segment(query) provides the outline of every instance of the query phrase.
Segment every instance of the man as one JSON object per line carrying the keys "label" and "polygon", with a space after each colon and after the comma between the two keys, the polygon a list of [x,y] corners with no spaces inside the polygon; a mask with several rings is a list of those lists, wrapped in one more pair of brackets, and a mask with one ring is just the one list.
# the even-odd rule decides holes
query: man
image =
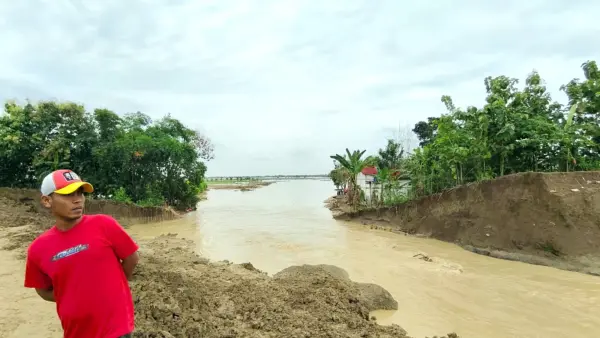
{"label": "man", "polygon": [[83,210],[85,199],[83,193],[93,193],[93,187],[90,183],[82,181],[72,170],[57,170],[45,177],[41,186],[41,201],[43,206],[51,210],[56,222],[54,226],[42,234],[31,243],[28,249],[24,286],[30,288],[35,288],[40,297],[47,301],[56,302],[56,307],[64,332],[64,338],[109,338],[130,337],[134,327],[134,311],[132,297],[128,282],[139,259],[137,252],[138,246],[113,217],[105,215],[84,215]]}

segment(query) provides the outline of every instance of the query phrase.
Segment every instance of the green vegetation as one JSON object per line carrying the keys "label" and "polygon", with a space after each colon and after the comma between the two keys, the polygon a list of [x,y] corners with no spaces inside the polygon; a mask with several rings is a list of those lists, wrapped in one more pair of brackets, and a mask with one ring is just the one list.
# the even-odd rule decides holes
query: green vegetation
{"label": "green vegetation", "polygon": [[135,203],[144,206],[171,206],[180,210],[194,208],[198,200],[198,195],[207,185],[203,182],[206,168],[202,160],[213,159],[213,148],[209,139],[186,127],[179,121],[168,115],[154,122],[150,117],[139,112],[120,116],[109,110],[97,109],[92,112],[86,112],[83,106],[73,103],[42,102],[20,105],[9,101],[5,106],[5,113],[0,115],[0,186],[20,188],[38,188],[41,180],[47,173],[60,168],[72,169],[95,186],[95,197]]}
{"label": "green vegetation", "polygon": [[[366,167],[372,165],[377,161],[374,157],[361,158],[365,152],[365,151],[354,150],[352,153],[346,148],[346,156],[337,154],[330,157],[340,164],[330,175],[335,176],[338,183],[339,183],[338,175],[347,179],[349,200],[355,205],[360,201],[360,189],[357,185],[357,175]],[[338,173],[334,171],[338,169]]]}
{"label": "green vegetation", "polygon": [[[380,151],[377,157],[378,179],[382,186],[382,195],[389,194],[382,200],[384,204],[403,202],[407,199],[433,194],[463,184],[515,173],[531,171],[575,171],[600,170],[600,72],[595,61],[587,61],[582,66],[585,80],[574,79],[560,88],[568,96],[568,104],[564,106],[552,100],[539,74],[535,71],[528,75],[523,89],[517,89],[518,80],[504,76],[488,77],[484,80],[487,96],[485,105],[481,108],[470,106],[465,109],[456,108],[450,96],[443,96],[441,100],[449,111],[439,117],[432,117],[416,124],[413,130],[420,142],[420,147],[406,157],[399,145],[390,139],[386,148]],[[407,176],[410,180],[410,188],[403,197],[391,192],[398,190],[386,188],[395,184],[400,179],[390,179],[389,169],[399,170],[401,176]],[[342,165],[349,173],[354,172]],[[339,178],[333,182],[340,185]]]}
{"label": "green vegetation", "polygon": [[367,201],[365,194],[357,183],[357,175],[366,167],[374,166],[378,169],[375,178],[375,189],[370,191],[371,195],[369,199],[371,206],[392,205],[406,200],[406,196],[404,187],[406,184],[401,175],[401,167],[403,163],[403,156],[404,152],[400,144],[392,140],[388,140],[386,147],[378,150],[378,155],[362,158],[365,152],[357,150],[350,152],[348,148],[345,155],[338,154],[330,156],[334,161],[335,168],[330,172],[329,176],[338,189],[343,189],[348,188],[347,198],[349,203],[356,208]]}

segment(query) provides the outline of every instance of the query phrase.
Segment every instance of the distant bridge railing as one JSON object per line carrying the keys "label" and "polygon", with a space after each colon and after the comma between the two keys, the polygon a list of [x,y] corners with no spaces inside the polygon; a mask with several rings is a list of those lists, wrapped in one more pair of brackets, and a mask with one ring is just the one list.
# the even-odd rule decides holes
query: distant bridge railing
{"label": "distant bridge railing", "polygon": [[306,179],[324,179],[328,178],[328,175],[271,175],[269,176],[216,176],[206,177],[206,181],[241,181],[262,180],[260,181],[267,180],[283,180]]}

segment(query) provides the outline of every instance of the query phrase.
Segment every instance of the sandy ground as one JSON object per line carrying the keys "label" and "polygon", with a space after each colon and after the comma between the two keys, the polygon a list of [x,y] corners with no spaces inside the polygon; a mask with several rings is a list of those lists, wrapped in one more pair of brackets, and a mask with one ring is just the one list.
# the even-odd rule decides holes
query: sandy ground
{"label": "sandy ground", "polygon": [[[24,263],[18,252],[2,250],[0,256],[0,337],[5,338],[42,337],[62,337],[62,329],[55,312],[54,304],[41,300],[34,290],[23,288],[24,268]],[[8,243],[7,237],[0,239],[0,246],[4,247]],[[19,231],[23,228],[15,228],[11,231]],[[8,233],[8,229],[4,228],[3,234]]]}
{"label": "sandy ground", "polygon": [[[397,325],[381,326],[368,314],[375,309],[397,309],[399,305],[386,290],[376,285],[351,282],[344,270],[331,266],[299,266],[287,268],[272,277],[256,269],[249,263],[236,265],[225,262],[211,262],[192,252],[193,243],[170,234],[140,242],[141,261],[130,284],[134,297],[136,320],[135,337],[361,337],[407,337],[406,332]],[[33,291],[23,287],[24,264],[23,255],[26,245],[49,223],[47,218],[34,211],[29,202],[18,203],[0,197],[0,234],[2,249],[0,255],[0,337],[61,337],[62,332],[52,303],[43,302]]]}

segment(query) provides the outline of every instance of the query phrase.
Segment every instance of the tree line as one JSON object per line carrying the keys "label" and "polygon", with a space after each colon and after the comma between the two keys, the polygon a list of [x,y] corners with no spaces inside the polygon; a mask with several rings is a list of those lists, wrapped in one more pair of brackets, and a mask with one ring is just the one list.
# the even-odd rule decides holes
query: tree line
{"label": "tree line", "polygon": [[[390,139],[386,148],[380,150],[379,155],[362,158],[364,151],[331,156],[340,164],[330,175],[335,183],[346,182],[352,187],[354,183],[340,173],[344,171],[351,176],[366,166],[374,164],[382,168],[392,168],[401,174],[390,178],[409,177],[411,184],[406,198],[414,198],[439,192],[457,185],[488,179],[509,174],[531,171],[577,171],[600,170],[600,72],[595,61],[588,61],[582,64],[584,79],[576,78],[559,88],[568,96],[568,103],[563,105],[553,100],[540,75],[535,71],[529,74],[522,89],[517,88],[518,80],[505,76],[485,77],[486,103],[481,107],[469,106],[463,109],[455,106],[450,96],[442,96],[441,100],[448,112],[417,123],[413,130],[420,142],[418,148],[410,154],[404,154],[399,144]],[[362,154],[357,157],[351,154]]]}
{"label": "tree line", "polygon": [[169,115],[154,121],[149,116],[139,112],[126,114],[121,116],[107,109],[96,109],[91,112],[86,111],[83,105],[70,102],[41,101],[37,103],[28,102],[22,105],[10,101],[5,103],[4,114],[0,115],[0,186],[19,188],[38,188],[44,176],[54,170],[64,168],[72,169],[95,186],[94,198],[110,198],[125,202],[131,202],[144,206],[162,206],[167,205],[179,210],[194,208],[198,200],[198,194],[207,187],[204,178],[206,167],[204,162],[213,158],[213,146],[209,139]]}

